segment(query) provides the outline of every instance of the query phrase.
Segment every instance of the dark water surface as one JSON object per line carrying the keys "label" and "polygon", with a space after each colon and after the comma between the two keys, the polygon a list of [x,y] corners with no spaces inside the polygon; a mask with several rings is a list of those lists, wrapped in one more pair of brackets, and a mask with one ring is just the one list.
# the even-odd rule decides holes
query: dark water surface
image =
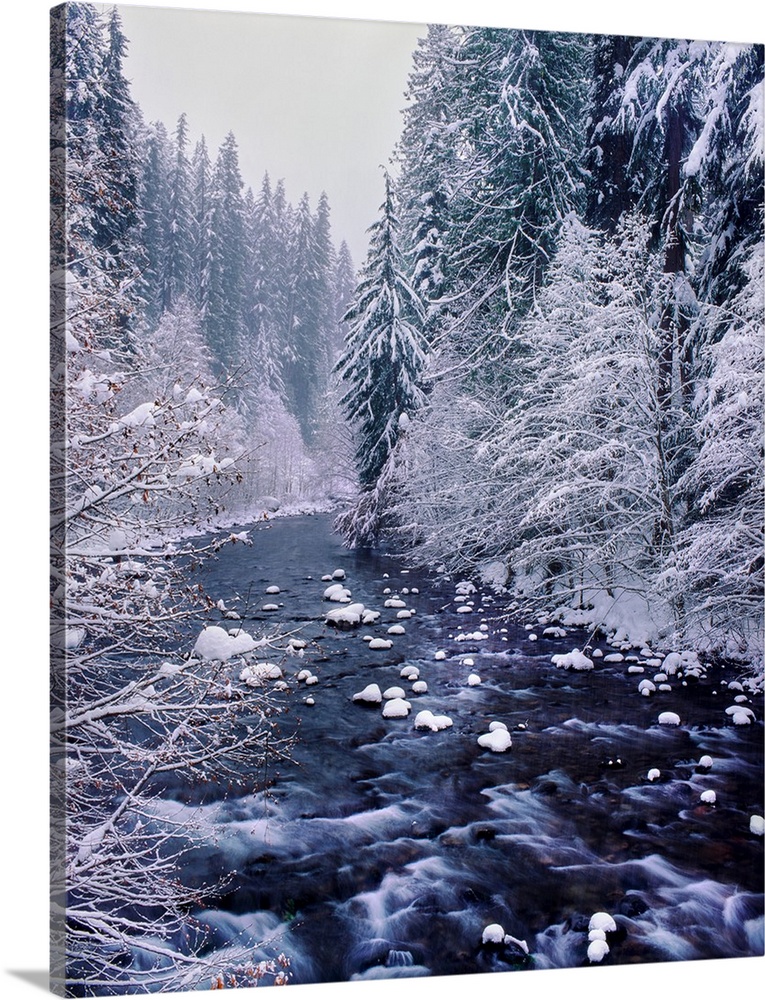
{"label": "dark water surface", "polygon": [[[619,930],[609,936],[608,964],[759,955],[763,953],[763,838],[750,832],[750,816],[763,813],[762,696],[748,696],[755,724],[734,726],[725,711],[737,695],[735,667],[711,667],[700,676],[669,677],[670,689],[643,698],[637,684],[660,670],[634,649],[638,663],[596,660],[593,672],[557,669],[550,656],[582,646],[587,636],[572,629],[565,637],[531,639],[524,622],[509,617],[501,599],[487,592],[455,596],[456,583],[419,573],[384,555],[349,552],[332,533],[328,515],[273,520],[249,529],[254,546],[228,545],[201,575],[208,594],[242,614],[242,627],[255,636],[291,632],[308,643],[302,657],[264,651],[263,657],[281,665],[288,690],[276,693],[283,732],[298,734],[293,763],[275,762],[269,774],[254,774],[255,792],[203,805],[201,815],[220,828],[202,857],[207,877],[235,871],[227,894],[200,915],[212,929],[214,947],[266,941],[256,955],[288,954],[295,983],[586,965],[589,917],[598,910],[613,913]],[[343,632],[325,625],[325,613],[341,606],[324,601],[325,575],[344,569],[352,600],[381,613],[378,623]],[[353,703],[353,695],[371,683],[404,688],[412,710],[407,718],[382,718],[381,707]],[[514,741],[509,752],[495,753],[476,742],[494,720],[505,723]],[[423,709],[452,718],[453,726],[439,731],[416,731],[414,717]],[[496,922],[525,945],[482,946],[483,928]],[[419,696],[399,674],[404,665],[416,666],[429,689]],[[397,596],[414,615],[403,619],[383,602]],[[390,650],[370,650],[364,635],[392,639]],[[680,715],[680,727],[657,724],[664,710]],[[319,679],[310,687],[295,678],[306,667]],[[704,753],[714,758],[711,770],[697,765]],[[701,802],[702,791],[716,792],[714,805]],[[394,624],[404,625],[405,635],[387,635]],[[650,768],[660,769],[660,779],[648,781]],[[481,684],[468,685],[470,673],[480,675]]]}

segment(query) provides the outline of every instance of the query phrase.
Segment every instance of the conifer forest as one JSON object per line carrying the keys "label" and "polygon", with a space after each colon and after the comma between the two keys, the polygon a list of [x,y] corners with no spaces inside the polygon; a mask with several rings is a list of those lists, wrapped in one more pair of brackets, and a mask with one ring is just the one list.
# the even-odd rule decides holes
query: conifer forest
{"label": "conifer forest", "polygon": [[231,131],[216,150],[197,131],[191,112],[167,122],[148,120],[132,93],[121,7],[71,2],[52,10],[51,109],[52,881],[52,989],[75,997],[763,955],[763,393],[765,96],[762,45],[431,24],[422,27],[401,101],[400,136],[379,176],[379,214],[368,220],[366,259],[356,261],[332,227],[332,190],[289,200],[287,178],[242,176],[238,137]]}

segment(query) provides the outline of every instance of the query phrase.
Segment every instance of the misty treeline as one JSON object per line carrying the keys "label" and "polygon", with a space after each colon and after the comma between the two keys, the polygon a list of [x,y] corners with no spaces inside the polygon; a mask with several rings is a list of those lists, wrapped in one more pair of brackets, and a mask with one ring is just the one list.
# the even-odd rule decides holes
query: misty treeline
{"label": "misty treeline", "polygon": [[460,573],[475,573],[583,623],[649,618],[655,637],[756,656],[761,646],[763,585],[763,46],[755,45],[430,26],[414,54],[401,137],[354,305],[346,348],[339,365],[346,412],[355,428],[361,496],[339,522],[351,544],[364,544],[384,534],[405,552]]}

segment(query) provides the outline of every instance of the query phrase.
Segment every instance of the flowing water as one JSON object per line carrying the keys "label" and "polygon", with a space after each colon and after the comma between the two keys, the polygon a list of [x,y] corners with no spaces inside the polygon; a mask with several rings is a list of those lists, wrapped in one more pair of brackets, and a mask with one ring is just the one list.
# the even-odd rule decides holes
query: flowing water
{"label": "flowing water", "polygon": [[[233,872],[228,891],[201,913],[215,949],[249,941],[259,957],[287,953],[294,983],[309,983],[586,965],[590,915],[605,910],[617,919],[605,962],[613,964],[758,955],[763,953],[763,838],[750,832],[750,817],[763,812],[762,696],[749,696],[755,724],[734,726],[724,710],[734,703],[736,669],[720,666],[668,678],[670,689],[643,698],[637,683],[659,671],[639,650],[622,662],[595,661],[595,670],[582,672],[556,668],[550,656],[582,646],[588,637],[574,630],[556,638],[532,635],[491,592],[458,593],[455,581],[428,575],[381,554],[348,552],[331,532],[331,518],[322,515],[274,520],[249,528],[253,546],[228,545],[201,574],[207,593],[242,614],[241,626],[252,634],[290,632],[307,642],[303,657],[280,657],[288,689],[273,696],[283,710],[279,727],[298,736],[292,757],[253,775],[252,791],[201,806],[217,835],[196,859],[206,879]],[[343,631],[326,625],[326,579],[340,568],[353,600],[381,613],[377,623]],[[407,718],[383,718],[381,708],[352,701],[370,683],[403,687],[412,710]],[[512,735],[512,748],[500,754],[477,744],[493,720],[504,723]],[[426,709],[454,722],[440,731],[414,729],[415,714]],[[400,673],[405,664],[417,667],[428,692],[416,695]],[[481,943],[488,924],[500,924],[509,938],[501,943]],[[365,636],[391,639],[391,649],[371,650]],[[680,715],[679,727],[657,724],[664,710]],[[306,667],[318,678],[310,687],[295,678]],[[705,790],[716,792],[715,805],[700,800]],[[705,753],[714,759],[711,769],[698,766]],[[389,636],[390,625],[402,625],[406,632]],[[397,597],[405,608],[384,606]]]}

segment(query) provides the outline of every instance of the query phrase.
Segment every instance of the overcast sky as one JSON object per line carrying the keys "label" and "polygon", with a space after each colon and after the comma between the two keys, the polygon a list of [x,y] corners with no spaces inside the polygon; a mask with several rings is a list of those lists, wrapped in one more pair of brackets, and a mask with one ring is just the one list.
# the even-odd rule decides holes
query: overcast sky
{"label": "overcast sky", "polygon": [[182,111],[187,113],[193,141],[204,133],[212,159],[229,130],[238,138],[243,179],[257,192],[266,169],[274,182],[283,177],[288,198],[295,205],[306,190],[314,210],[322,190],[328,192],[334,241],[347,240],[356,264],[362,264],[366,251],[366,229],[374,220],[383,195],[381,164],[387,164],[400,131],[405,88],[417,39],[425,32],[425,25],[340,19],[125,6],[119,7],[129,47],[125,70],[146,119],[163,121],[171,131]]}

